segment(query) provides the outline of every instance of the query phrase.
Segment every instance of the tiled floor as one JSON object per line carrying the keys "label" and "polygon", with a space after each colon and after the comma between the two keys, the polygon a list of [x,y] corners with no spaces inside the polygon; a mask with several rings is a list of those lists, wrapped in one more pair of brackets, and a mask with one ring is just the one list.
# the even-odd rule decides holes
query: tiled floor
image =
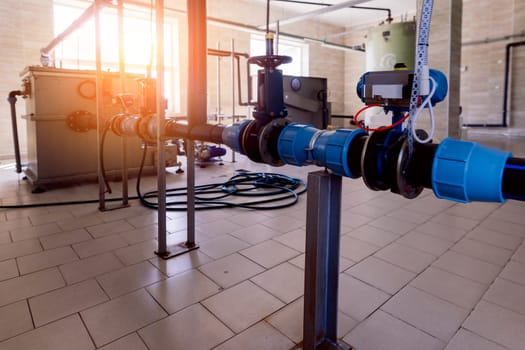
{"label": "tiled floor", "polygon": [[[197,212],[196,233],[200,249],[167,261],[157,258],[153,252],[156,248],[157,214],[133,201],[130,208],[100,212],[95,204],[48,206],[17,209],[0,209],[0,350],[83,350],[240,349],[275,350],[292,348],[302,339],[305,225],[306,197],[301,197],[298,204],[290,208],[272,211],[252,211],[237,209]],[[340,292],[338,323],[339,337],[359,350],[469,350],[525,350],[525,202],[459,204],[437,199],[428,190],[415,200],[407,200],[388,192],[372,192],[360,180],[343,179]],[[96,198],[96,184],[73,185],[34,195],[11,168],[0,169],[0,204],[39,203]],[[241,168],[257,171],[279,172],[306,179],[307,172],[316,168],[270,167],[251,163],[241,158],[240,162],[197,169],[197,183],[221,182]],[[168,212],[168,240],[175,242],[184,239],[186,226],[185,213]],[[184,176],[169,173],[168,186],[184,186]],[[145,179],[145,187],[154,188],[155,177]]]}

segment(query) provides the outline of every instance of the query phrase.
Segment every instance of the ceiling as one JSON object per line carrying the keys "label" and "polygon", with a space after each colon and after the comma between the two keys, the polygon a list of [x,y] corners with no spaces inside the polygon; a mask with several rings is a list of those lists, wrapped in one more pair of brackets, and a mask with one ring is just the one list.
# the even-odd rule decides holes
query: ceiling
{"label": "ceiling", "polygon": [[[382,11],[358,9],[346,7],[338,10],[313,17],[316,20],[343,27],[357,26],[365,24],[373,24],[381,22],[387,18],[387,11]],[[345,2],[347,0],[306,0],[304,2],[324,4],[326,5],[320,5],[302,4],[277,0],[270,0],[270,9],[272,20],[278,19],[282,20],[290,18],[289,11],[298,15],[317,10],[327,8],[326,4],[335,5]],[[394,1],[384,0],[372,0],[362,2],[355,6],[386,8],[391,9],[391,14],[395,21],[399,21],[402,16],[409,15],[408,19],[412,19],[416,11],[416,0],[398,0]],[[266,4],[266,0],[255,0],[257,1]],[[287,15],[283,17],[284,10],[286,10]]]}

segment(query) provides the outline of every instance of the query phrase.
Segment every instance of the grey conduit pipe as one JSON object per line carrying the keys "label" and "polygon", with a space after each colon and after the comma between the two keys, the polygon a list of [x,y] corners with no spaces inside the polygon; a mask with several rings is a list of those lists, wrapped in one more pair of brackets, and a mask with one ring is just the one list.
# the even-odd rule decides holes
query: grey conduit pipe
{"label": "grey conduit pipe", "polygon": [[19,90],[12,90],[9,94],[7,99],[10,105],[11,116],[12,130],[14,147],[16,166],[16,172],[21,174],[22,170],[20,152],[17,123],[16,104],[17,100],[16,96],[23,95],[23,92]]}

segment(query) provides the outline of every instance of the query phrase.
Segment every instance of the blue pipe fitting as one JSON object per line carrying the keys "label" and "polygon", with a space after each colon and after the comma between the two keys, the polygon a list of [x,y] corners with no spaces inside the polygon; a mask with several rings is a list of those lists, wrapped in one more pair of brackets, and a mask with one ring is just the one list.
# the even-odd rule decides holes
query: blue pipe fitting
{"label": "blue pipe fitting", "polygon": [[473,201],[506,202],[502,192],[502,180],[506,162],[512,155],[511,153],[487,147],[475,142],[459,141],[447,137],[438,147],[435,154],[432,167],[432,188],[435,194],[439,198],[466,203]]}
{"label": "blue pipe fitting", "polygon": [[367,134],[362,129],[352,130],[341,129],[330,131],[317,129],[309,125],[291,123],[284,128],[279,137],[278,142],[278,150],[279,156],[283,162],[298,166],[313,164],[326,167],[332,170],[335,174],[352,178],[358,177],[351,173],[348,163],[348,154],[351,143],[355,137]]}
{"label": "blue pipe fitting", "polygon": [[[448,91],[448,83],[445,74],[438,70],[433,69],[429,69],[429,76],[434,79],[437,85],[436,90],[431,98],[430,102],[431,102],[432,106],[442,101],[446,98]],[[434,82],[430,81],[430,88],[431,90]]]}
{"label": "blue pipe fitting", "polygon": [[235,123],[224,127],[222,134],[223,143],[229,147],[233,151],[238,153],[245,154],[242,148],[240,139],[243,131],[245,127],[249,124],[250,120],[246,120],[240,123]]}

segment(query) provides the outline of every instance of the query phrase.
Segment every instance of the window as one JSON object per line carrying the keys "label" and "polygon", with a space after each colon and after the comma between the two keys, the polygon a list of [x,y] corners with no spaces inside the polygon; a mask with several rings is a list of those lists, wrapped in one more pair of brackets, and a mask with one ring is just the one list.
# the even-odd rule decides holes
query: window
{"label": "window", "polygon": [[[156,60],[151,48],[156,39],[155,34],[155,23],[151,23],[149,9],[124,9],[124,40],[126,72],[146,74],[150,66],[154,78]],[[92,18],[60,44],[55,50],[54,57],[56,66],[61,68],[80,69],[95,69],[96,63],[96,50],[94,18]],[[180,111],[180,81],[178,39],[178,23],[176,19],[167,17],[165,21],[165,89],[164,93],[168,101],[168,112],[176,113]],[[119,67],[117,10],[113,8],[103,8],[100,13],[102,69],[106,71],[118,71]],[[55,36],[59,34],[84,12],[85,8],[92,4],[84,2],[63,0],[54,2],[54,26]]]}

